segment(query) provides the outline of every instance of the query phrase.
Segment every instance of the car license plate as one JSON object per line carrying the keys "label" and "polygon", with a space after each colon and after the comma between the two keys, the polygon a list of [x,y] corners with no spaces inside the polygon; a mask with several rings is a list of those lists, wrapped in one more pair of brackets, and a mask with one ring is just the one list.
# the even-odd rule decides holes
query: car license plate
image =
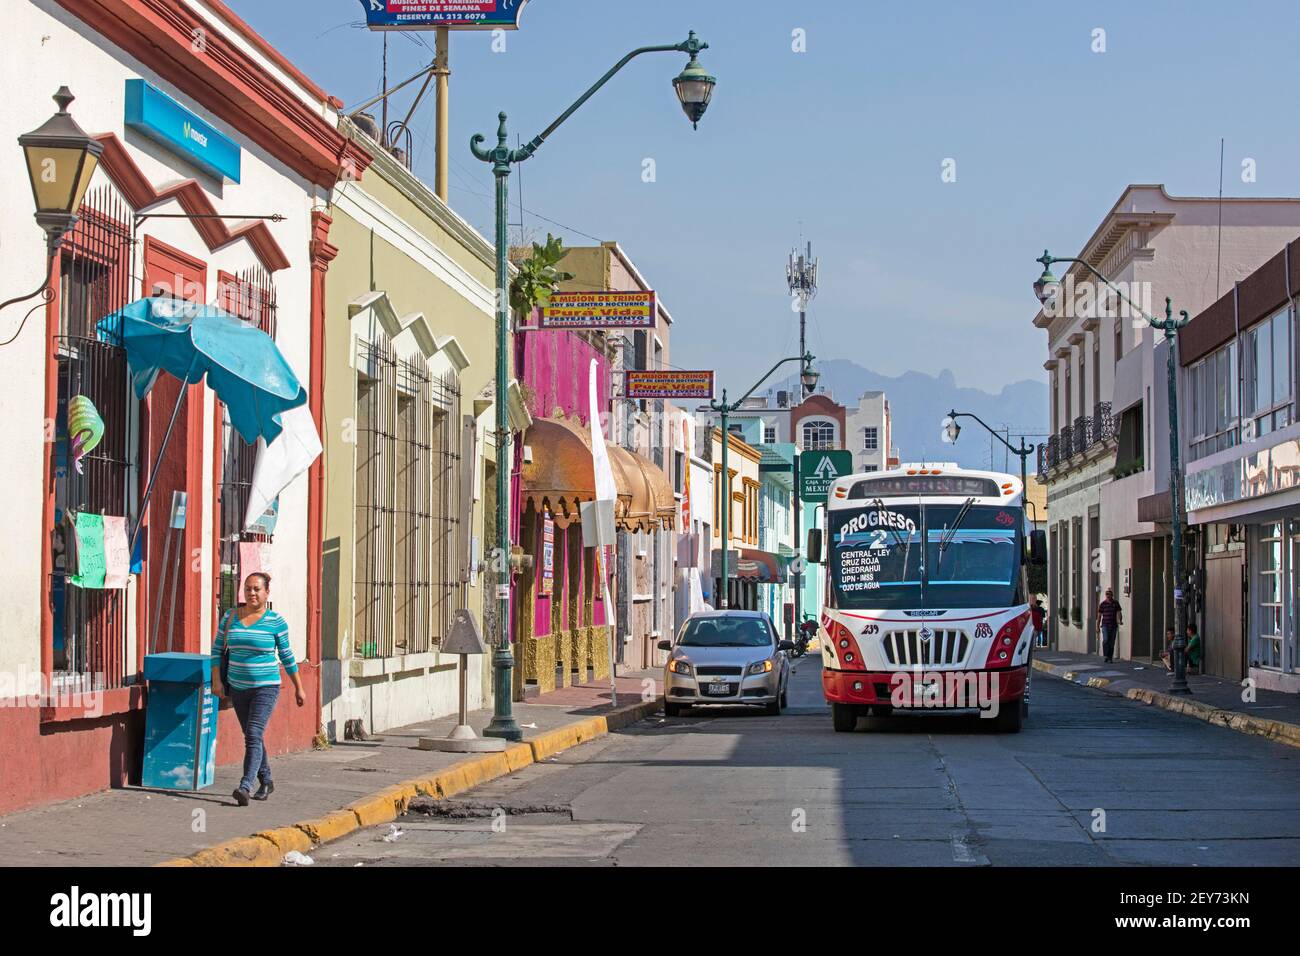
{"label": "car license plate", "polygon": [[726,683],[713,683],[707,686],[707,693],[711,695],[724,696],[729,694],[729,685]]}

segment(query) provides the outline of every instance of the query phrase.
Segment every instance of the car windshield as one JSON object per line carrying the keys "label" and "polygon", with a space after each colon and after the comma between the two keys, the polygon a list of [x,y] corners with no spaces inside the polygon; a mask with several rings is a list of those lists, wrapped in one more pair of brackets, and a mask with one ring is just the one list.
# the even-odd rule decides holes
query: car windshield
{"label": "car windshield", "polygon": [[773,639],[766,623],[762,618],[750,617],[709,617],[689,620],[684,624],[679,642],[679,646],[724,647],[758,647],[771,646]]}
{"label": "car windshield", "polygon": [[834,606],[847,609],[940,609],[1008,606],[1015,602],[1020,560],[1022,512],[1018,508],[973,505],[964,509],[962,504],[905,505],[877,503],[862,508],[835,510],[830,514],[829,562]]}

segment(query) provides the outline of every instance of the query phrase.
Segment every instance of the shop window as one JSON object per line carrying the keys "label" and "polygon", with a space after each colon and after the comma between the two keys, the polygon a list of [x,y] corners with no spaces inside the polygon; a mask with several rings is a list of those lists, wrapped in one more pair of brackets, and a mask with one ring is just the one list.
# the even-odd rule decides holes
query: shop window
{"label": "shop window", "polygon": [[1236,347],[1235,340],[1190,367],[1188,374],[1188,412],[1190,440],[1190,457],[1194,460],[1238,444],[1238,420],[1237,415],[1238,393]]}
{"label": "shop window", "polygon": [[422,361],[397,359],[386,342],[359,342],[356,430],[354,597],[354,654],[367,659],[425,652],[446,632],[455,609],[458,586],[454,573],[457,536],[460,476],[454,446],[460,394],[453,381],[433,378]]}
{"label": "shop window", "polygon": [[[54,681],[64,686],[116,688],[132,681],[140,662],[133,661],[126,623],[125,591],[82,588],[70,583],[68,561],[71,523],[78,512],[126,518],[129,531],[138,494],[131,470],[138,427],[138,406],[130,392],[125,349],[101,340],[96,327],[100,320],[132,301],[131,257],[134,245],[133,212],[113,188],[104,185],[90,192],[81,205],[77,226],[65,237],[60,256],[58,328],[54,337],[53,368],[57,391],[53,454],[54,514],[52,572],[49,590],[52,619],[52,669]],[[88,398],[105,425],[100,443],[74,465],[68,423],[69,402],[76,397]]]}
{"label": "shop window", "polygon": [[[218,537],[215,591],[219,621],[224,612],[242,602],[242,585],[239,558],[240,543],[273,541],[274,516],[264,515],[254,527],[245,528],[244,523],[251,490],[257,445],[245,442],[232,425],[225,404],[217,400],[217,406],[221,432],[220,447],[217,529]],[[234,275],[223,272],[218,273],[217,303],[224,311],[245,321],[275,338],[277,329],[276,293],[271,275],[263,269],[253,268]]]}
{"label": "shop window", "polygon": [[1243,388],[1243,415],[1252,422],[1255,436],[1261,436],[1289,425],[1292,421],[1291,332],[1291,308],[1287,307],[1243,333],[1242,358]]}

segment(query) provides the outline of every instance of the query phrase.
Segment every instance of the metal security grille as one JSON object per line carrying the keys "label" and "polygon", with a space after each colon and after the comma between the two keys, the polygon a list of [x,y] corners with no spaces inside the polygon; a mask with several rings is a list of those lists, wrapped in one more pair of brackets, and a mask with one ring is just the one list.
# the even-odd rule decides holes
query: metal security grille
{"label": "metal security grille", "polygon": [[395,643],[393,613],[395,592],[393,576],[394,553],[393,504],[396,426],[396,360],[385,344],[359,341],[356,433],[355,590],[354,653],[362,658],[392,657]]}
{"label": "metal security grille", "polygon": [[928,641],[921,639],[920,630],[900,630],[886,633],[882,639],[885,655],[890,664],[897,666],[931,665],[936,666],[963,664],[971,643],[963,632],[955,630],[933,630]]}
{"label": "metal security grille", "polygon": [[445,635],[460,600],[456,569],[461,475],[459,445],[460,392],[454,378],[436,379],[422,362],[396,359],[386,343],[360,343],[357,414],[355,654],[366,659],[426,652]]}
{"label": "metal security grille", "polygon": [[[241,571],[239,565],[239,542],[261,541],[270,542],[273,535],[264,531],[246,530],[243,526],[249,500],[256,457],[256,445],[247,444],[232,427],[228,413],[223,403],[217,402],[221,412],[222,445],[221,478],[219,493],[219,529],[216,596],[219,615],[241,601]],[[225,311],[241,318],[275,338],[277,327],[277,297],[271,273],[255,266],[232,276],[222,275],[219,280],[218,303]]]}
{"label": "metal security grille", "polygon": [[[79,210],[80,220],[63,243],[59,277],[59,324],[53,350],[57,371],[57,411],[55,424],[55,532],[50,596],[53,615],[53,674],[60,683],[113,688],[124,686],[138,670],[138,663],[131,660],[122,595],[120,591],[84,589],[72,585],[67,578],[71,515],[77,511],[130,518],[134,483],[129,480],[136,413],[129,392],[126,356],[123,348],[99,340],[96,325],[103,317],[125,306],[131,299],[134,235],[132,210],[111,186],[102,186],[88,194]],[[81,459],[82,473],[73,466],[67,420],[68,402],[83,395],[93,403],[105,425],[102,441]]]}

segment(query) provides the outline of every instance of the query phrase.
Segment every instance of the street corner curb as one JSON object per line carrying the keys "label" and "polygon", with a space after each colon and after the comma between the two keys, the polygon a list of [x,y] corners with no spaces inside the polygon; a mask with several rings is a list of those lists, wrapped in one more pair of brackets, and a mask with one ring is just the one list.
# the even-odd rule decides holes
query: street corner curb
{"label": "street corner curb", "polygon": [[560,752],[602,735],[609,731],[606,717],[592,717],[570,723],[538,735],[527,742],[532,749],[534,762],[540,762]]}
{"label": "street corner curb", "polygon": [[284,853],[272,842],[260,836],[249,836],[229,840],[197,852],[188,857],[196,867],[278,867]]}

